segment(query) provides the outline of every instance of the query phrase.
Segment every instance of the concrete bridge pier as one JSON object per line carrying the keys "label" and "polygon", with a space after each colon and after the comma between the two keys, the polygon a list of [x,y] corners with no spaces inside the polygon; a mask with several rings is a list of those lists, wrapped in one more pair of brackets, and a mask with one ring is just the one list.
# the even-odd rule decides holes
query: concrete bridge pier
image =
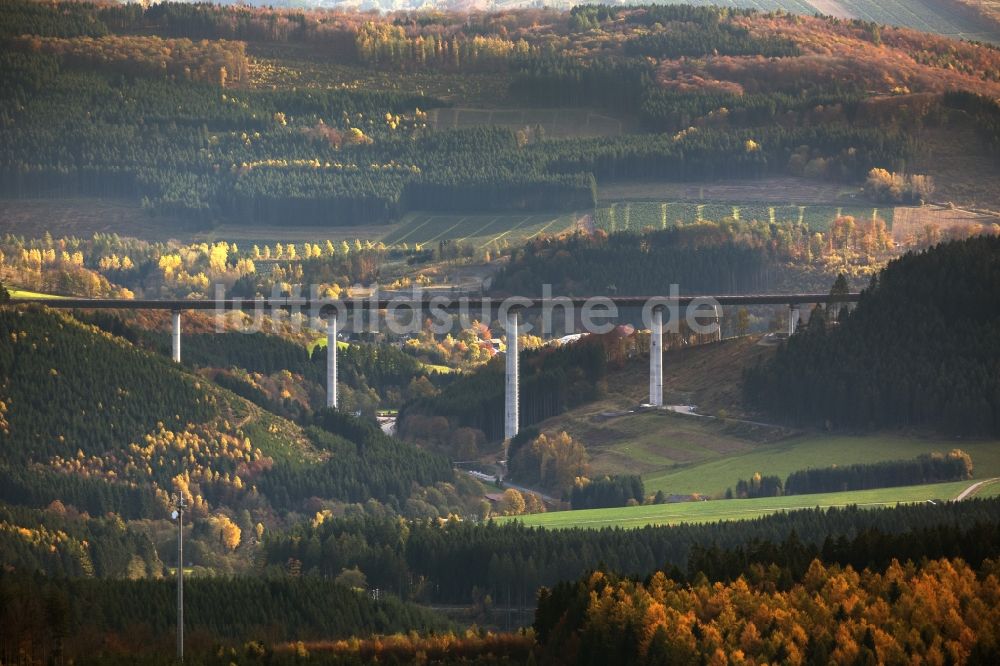
{"label": "concrete bridge pier", "polygon": [[505,406],[504,439],[508,441],[518,434],[519,422],[519,342],[518,338],[519,318],[517,312],[508,312],[506,322],[507,343],[505,385]]}
{"label": "concrete bridge pier", "polygon": [[650,352],[649,399],[649,404],[658,407],[663,407],[663,325],[662,321],[663,313],[662,307],[653,307],[651,314],[652,318],[651,325]]}
{"label": "concrete bridge pier", "polygon": [[332,313],[327,320],[327,366],[326,370],[327,398],[326,406],[335,410],[338,406],[337,381],[337,338],[338,318],[336,313]]}
{"label": "concrete bridge pier", "polygon": [[172,358],[174,362],[179,363],[181,362],[181,312],[175,309],[172,313]]}
{"label": "concrete bridge pier", "polygon": [[796,332],[800,317],[799,305],[795,304],[789,304],[788,335],[790,337]]}

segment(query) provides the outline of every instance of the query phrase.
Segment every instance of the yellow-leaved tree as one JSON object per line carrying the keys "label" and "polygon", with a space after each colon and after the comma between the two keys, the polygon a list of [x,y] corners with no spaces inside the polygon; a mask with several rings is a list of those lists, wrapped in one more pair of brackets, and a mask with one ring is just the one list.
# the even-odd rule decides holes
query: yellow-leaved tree
{"label": "yellow-leaved tree", "polygon": [[220,542],[227,550],[235,550],[239,545],[241,541],[242,531],[229,517],[222,514],[218,514],[209,519],[210,525],[213,531],[218,533]]}

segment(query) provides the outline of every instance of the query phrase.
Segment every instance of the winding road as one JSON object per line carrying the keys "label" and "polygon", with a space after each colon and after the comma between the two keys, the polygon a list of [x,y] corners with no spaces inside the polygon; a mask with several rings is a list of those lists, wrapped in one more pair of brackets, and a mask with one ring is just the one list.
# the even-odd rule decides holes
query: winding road
{"label": "winding road", "polygon": [[1000,477],[987,479],[974,483],[964,490],[957,496],[955,497],[955,501],[961,501],[976,493],[980,489],[984,486],[995,482],[1000,481]]}

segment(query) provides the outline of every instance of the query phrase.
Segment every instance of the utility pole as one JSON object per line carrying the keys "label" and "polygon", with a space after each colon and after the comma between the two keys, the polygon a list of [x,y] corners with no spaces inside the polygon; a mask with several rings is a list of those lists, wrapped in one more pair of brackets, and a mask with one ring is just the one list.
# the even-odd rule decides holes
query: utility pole
{"label": "utility pole", "polygon": [[183,518],[185,503],[183,493],[178,492],[175,496],[176,508],[174,515],[178,523],[178,547],[177,570],[177,658],[179,662],[183,662],[184,656],[184,639],[183,634],[184,630],[183,607],[183,568],[184,564],[183,555]]}

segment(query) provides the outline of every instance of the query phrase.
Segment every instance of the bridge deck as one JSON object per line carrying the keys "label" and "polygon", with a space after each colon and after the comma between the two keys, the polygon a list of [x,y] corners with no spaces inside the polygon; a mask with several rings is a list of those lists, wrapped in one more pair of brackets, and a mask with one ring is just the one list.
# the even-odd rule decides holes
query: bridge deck
{"label": "bridge deck", "polygon": [[11,305],[37,304],[60,309],[111,309],[183,311],[190,310],[288,310],[292,309],[349,312],[357,310],[380,310],[390,308],[398,308],[451,310],[463,308],[486,308],[497,309],[506,303],[508,309],[531,309],[556,306],[584,307],[599,302],[627,308],[641,308],[649,304],[686,306],[704,303],[716,303],[720,305],[795,305],[807,303],[856,302],[861,299],[859,293],[832,295],[828,293],[796,293],[784,294],[678,296],[674,298],[667,296],[630,296],[554,297],[550,298],[528,297],[457,297],[437,296],[420,300],[405,298],[365,298],[338,300],[278,297],[274,298],[242,299],[238,298],[194,300],[178,299],[159,299],[15,298],[10,301]]}

